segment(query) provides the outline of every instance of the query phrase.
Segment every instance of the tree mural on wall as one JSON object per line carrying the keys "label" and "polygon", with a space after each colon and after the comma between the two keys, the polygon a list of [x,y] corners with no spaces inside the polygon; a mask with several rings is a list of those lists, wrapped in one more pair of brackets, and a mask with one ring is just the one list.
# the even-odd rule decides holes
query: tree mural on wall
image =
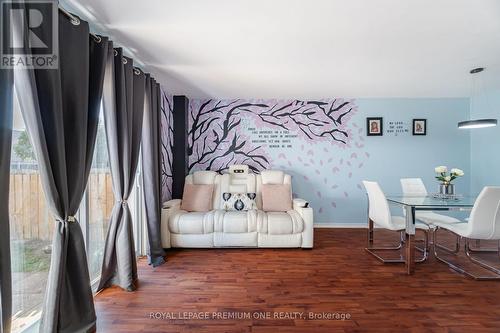
{"label": "tree mural on wall", "polygon": [[[355,100],[331,99],[303,101],[299,100],[204,100],[192,99],[190,103],[188,136],[189,172],[200,170],[223,171],[233,164],[247,164],[255,172],[270,168],[276,168],[292,174],[299,189],[293,195],[307,197],[315,208],[315,213],[330,221],[333,211],[351,198],[361,195],[363,188],[361,182],[362,169],[370,155],[366,148],[363,125],[358,124],[352,117],[357,113],[358,107]],[[173,106],[172,96],[162,91],[161,124],[162,148],[162,201],[170,200],[172,192]],[[281,132],[294,138],[292,146],[281,149],[273,149],[265,138],[261,141],[257,139],[255,132],[259,135],[262,131],[269,133]]]}
{"label": "tree mural on wall", "polygon": [[172,199],[172,170],[173,148],[173,105],[172,96],[168,95],[162,90],[161,91],[161,149],[161,178],[162,202]]}
{"label": "tree mural on wall", "polygon": [[235,100],[211,100],[193,101],[190,105],[190,122],[188,138],[189,171],[202,169],[220,171],[227,169],[231,164],[247,164],[255,172],[269,167],[272,161],[265,144],[254,143],[241,129],[243,118],[252,119],[256,128],[263,129],[281,130],[293,133],[306,142],[313,143],[320,141],[329,141],[336,145],[341,146],[350,145],[350,130],[346,124],[356,109],[352,100],[335,99],[307,101],[295,100],[282,101],[272,100],[257,100],[253,101]]}

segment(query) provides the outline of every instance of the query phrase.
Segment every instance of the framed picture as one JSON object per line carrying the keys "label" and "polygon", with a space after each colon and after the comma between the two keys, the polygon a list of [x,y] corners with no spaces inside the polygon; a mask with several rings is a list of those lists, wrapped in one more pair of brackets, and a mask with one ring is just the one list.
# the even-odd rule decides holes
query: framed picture
{"label": "framed picture", "polygon": [[413,135],[426,135],[426,119],[413,119]]}
{"label": "framed picture", "polygon": [[367,119],[367,136],[382,136],[383,134],[383,118],[381,117],[370,117],[368,118]]}

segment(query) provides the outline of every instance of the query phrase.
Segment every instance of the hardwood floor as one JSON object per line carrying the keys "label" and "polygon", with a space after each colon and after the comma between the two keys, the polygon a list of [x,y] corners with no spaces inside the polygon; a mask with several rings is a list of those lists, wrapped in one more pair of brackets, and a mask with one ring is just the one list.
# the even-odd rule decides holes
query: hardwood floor
{"label": "hardwood floor", "polygon": [[[99,332],[316,332],[500,332],[500,281],[473,281],[451,270],[431,256],[427,263],[417,264],[414,276],[406,276],[403,264],[384,265],[364,251],[366,236],[366,229],[315,229],[315,248],[311,250],[291,249],[209,249],[205,250],[187,249],[169,251],[166,264],[156,268],[149,267],[145,259],[139,261],[139,289],[134,292],[127,292],[115,287],[105,290],[95,298]],[[342,313],[351,317],[344,320],[299,318],[293,318],[293,312],[303,312],[307,318],[310,314]],[[201,312],[208,312],[209,319],[190,319],[178,317]],[[214,312],[220,316],[224,314],[244,317],[241,319],[213,319]],[[389,239],[386,232],[376,230],[374,239]],[[281,313],[287,318],[273,318]],[[393,241],[398,236],[391,233]],[[256,318],[268,315],[272,318]]]}

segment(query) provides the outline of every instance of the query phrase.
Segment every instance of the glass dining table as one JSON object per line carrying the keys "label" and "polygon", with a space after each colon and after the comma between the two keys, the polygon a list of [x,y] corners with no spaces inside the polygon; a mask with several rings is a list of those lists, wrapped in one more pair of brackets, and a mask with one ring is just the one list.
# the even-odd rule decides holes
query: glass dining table
{"label": "glass dining table", "polygon": [[452,198],[436,198],[429,195],[427,196],[388,196],[387,201],[391,204],[402,206],[405,211],[406,228],[405,232],[406,236],[405,247],[406,254],[405,258],[406,272],[410,275],[414,273],[415,265],[415,211],[441,211],[464,210],[470,210],[473,206],[477,196],[459,196]]}

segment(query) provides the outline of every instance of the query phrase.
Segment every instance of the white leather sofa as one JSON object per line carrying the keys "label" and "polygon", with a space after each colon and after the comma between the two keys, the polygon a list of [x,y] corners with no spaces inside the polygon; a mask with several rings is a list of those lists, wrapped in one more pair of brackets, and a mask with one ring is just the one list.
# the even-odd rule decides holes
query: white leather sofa
{"label": "white leather sofa", "polygon": [[[214,210],[207,212],[188,212],[181,209],[181,200],[176,199],[163,203],[161,222],[162,244],[164,248],[178,247],[191,248],[236,247],[260,247],[277,248],[281,247],[300,248],[313,248],[313,210],[304,199],[293,199],[293,209],[286,212],[262,212],[262,199],[260,188],[262,184],[291,184],[291,176],[286,174],[282,171],[266,170],[257,175],[249,172],[247,166],[238,165],[231,167],[228,173],[222,175],[212,171],[198,171],[186,177],[185,184],[214,184],[214,190],[212,206]],[[256,193],[256,209],[245,211],[227,211],[223,209],[222,192]]]}

